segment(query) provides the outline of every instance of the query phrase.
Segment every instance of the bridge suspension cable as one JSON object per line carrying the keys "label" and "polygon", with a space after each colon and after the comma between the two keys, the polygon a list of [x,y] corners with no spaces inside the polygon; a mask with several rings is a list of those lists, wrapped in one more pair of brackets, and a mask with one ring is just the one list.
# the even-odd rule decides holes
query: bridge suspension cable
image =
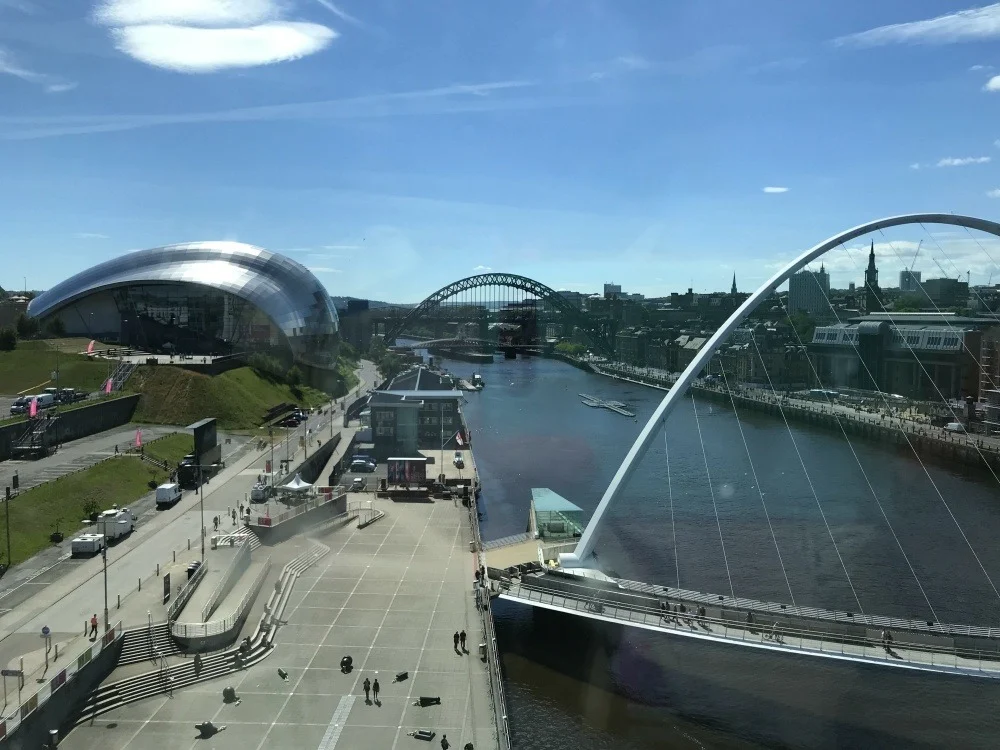
{"label": "bridge suspension cable", "polygon": [[[800,465],[820,513],[824,525],[833,545],[835,551],[859,610],[863,615],[865,612],[826,515],[811,477],[806,466],[780,398],[776,398],[776,402]],[[750,339],[753,345],[757,358],[763,365],[764,361],[755,338],[751,335]],[[762,366],[771,394],[776,394],[771,377],[765,366]]]}
{"label": "bridge suspension cable", "polygon": [[736,599],[735,592],[723,535],[715,492],[712,482],[710,469],[708,460],[695,398],[692,392],[691,397],[699,440],[704,461],[706,474],[719,534],[726,571],[730,587],[732,598]]}
{"label": "bridge suspension cable", "polygon": [[680,588],[679,551],[677,545],[677,541],[674,510],[669,452],[668,441],[665,422],[663,429],[665,456],[667,473],[667,483],[671,525],[675,566],[677,587]]}
{"label": "bridge suspension cable", "polygon": [[784,562],[764,496],[763,488],[761,487],[757,472],[750,451],[733,394],[722,358],[720,358],[719,363],[725,386],[728,393],[742,441],[746,452],[753,478],[754,484],[757,490],[776,552],[779,564],[789,595],[790,603],[795,607],[795,599]]}

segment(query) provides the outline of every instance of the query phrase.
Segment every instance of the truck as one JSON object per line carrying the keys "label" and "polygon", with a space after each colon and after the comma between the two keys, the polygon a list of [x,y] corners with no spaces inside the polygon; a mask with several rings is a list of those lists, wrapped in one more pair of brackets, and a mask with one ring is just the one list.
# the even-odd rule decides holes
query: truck
{"label": "truck", "polygon": [[179,484],[175,483],[166,483],[157,487],[156,492],[155,499],[157,507],[167,507],[172,505],[181,499],[181,490]]}
{"label": "truck", "polygon": [[115,507],[102,512],[98,517],[95,526],[104,536],[109,543],[126,536],[134,530],[135,524],[135,517],[130,510]]}
{"label": "truck", "polygon": [[97,554],[104,548],[104,538],[103,534],[97,533],[86,533],[72,540],[71,545],[71,555],[74,557]]}

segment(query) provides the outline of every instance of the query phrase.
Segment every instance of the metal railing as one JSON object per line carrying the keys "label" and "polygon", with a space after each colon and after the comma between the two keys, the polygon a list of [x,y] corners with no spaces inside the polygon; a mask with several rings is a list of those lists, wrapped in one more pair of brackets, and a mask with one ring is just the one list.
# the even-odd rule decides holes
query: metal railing
{"label": "metal railing", "polygon": [[340,499],[346,496],[346,488],[338,487],[322,487],[316,488],[320,495],[311,498],[301,505],[295,506],[281,513],[274,516],[267,515],[263,516],[258,515],[255,522],[251,522],[249,526],[255,526],[267,528],[273,527],[305,513]]}
{"label": "metal railing", "polygon": [[[500,593],[513,597],[572,611],[592,613],[623,622],[670,629],[681,632],[692,631],[702,636],[723,640],[779,646],[808,653],[837,654],[869,661],[950,668],[1000,678],[1000,651],[960,648],[946,645],[934,646],[905,640],[906,633],[897,633],[893,640],[885,641],[881,638],[792,627],[785,623],[770,624],[771,617],[760,623],[740,621],[722,617],[700,616],[693,611],[681,612],[674,606],[666,610],[637,602],[627,605],[602,595],[602,590],[565,582],[570,591],[531,585],[529,578],[520,581],[504,579],[499,584]],[[630,596],[626,591],[614,591],[615,597]],[[864,649],[882,649],[870,654]],[[743,613],[731,612],[734,616]]]}
{"label": "metal railing", "polygon": [[[510,750],[511,742],[501,668],[492,612],[488,605],[479,607],[487,650],[490,692],[494,705],[494,718],[500,750]],[[469,504],[469,515],[476,555],[482,565],[483,546],[478,521],[477,501],[473,497]]]}
{"label": "metal railing", "polygon": [[167,612],[167,621],[173,621],[182,610],[193,594],[198,584],[207,572],[207,565],[201,564],[192,576],[183,585],[174,599],[169,606]]}
{"label": "metal railing", "polygon": [[239,549],[230,561],[222,578],[217,584],[202,608],[201,617],[202,622],[207,621],[217,605],[221,600],[231,589],[236,580],[249,568],[251,561],[251,548],[248,540],[241,538],[238,543]]}
{"label": "metal railing", "polygon": [[60,689],[74,680],[76,676],[106,648],[118,641],[123,635],[122,623],[120,621],[102,635],[96,642],[90,643],[71,658],[64,661],[61,670],[57,667],[54,675],[39,686],[18,691],[17,706],[11,712],[4,708],[5,713],[0,718],[0,741],[9,738],[30,715],[41,707]]}
{"label": "metal railing", "polygon": [[268,558],[248,590],[244,595],[232,614],[223,619],[209,622],[189,623],[173,622],[170,627],[173,637],[184,639],[201,638],[223,634],[233,630],[257,595],[263,582],[270,570],[272,560]]}

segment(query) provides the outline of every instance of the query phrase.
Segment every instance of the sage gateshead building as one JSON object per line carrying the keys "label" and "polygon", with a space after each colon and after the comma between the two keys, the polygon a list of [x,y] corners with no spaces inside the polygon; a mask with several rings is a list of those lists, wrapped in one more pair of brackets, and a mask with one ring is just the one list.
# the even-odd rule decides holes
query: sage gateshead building
{"label": "sage gateshead building", "polygon": [[28,314],[45,322],[57,317],[63,322],[67,335],[84,336],[158,354],[217,356],[261,352],[300,366],[307,379],[322,388],[323,372],[335,370],[340,328],[336,311],[324,286],[308,269],[287,257],[247,244],[228,241],[208,241],[172,245],[132,252],[80,272],[34,298],[28,306]]}

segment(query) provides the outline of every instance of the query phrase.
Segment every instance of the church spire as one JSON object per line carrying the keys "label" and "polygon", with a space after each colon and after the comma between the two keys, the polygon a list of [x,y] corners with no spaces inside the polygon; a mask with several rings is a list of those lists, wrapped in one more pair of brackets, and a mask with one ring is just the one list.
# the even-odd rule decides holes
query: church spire
{"label": "church spire", "polygon": [[734,271],[731,289],[731,295],[735,296],[738,292],[736,280],[736,275]]}

